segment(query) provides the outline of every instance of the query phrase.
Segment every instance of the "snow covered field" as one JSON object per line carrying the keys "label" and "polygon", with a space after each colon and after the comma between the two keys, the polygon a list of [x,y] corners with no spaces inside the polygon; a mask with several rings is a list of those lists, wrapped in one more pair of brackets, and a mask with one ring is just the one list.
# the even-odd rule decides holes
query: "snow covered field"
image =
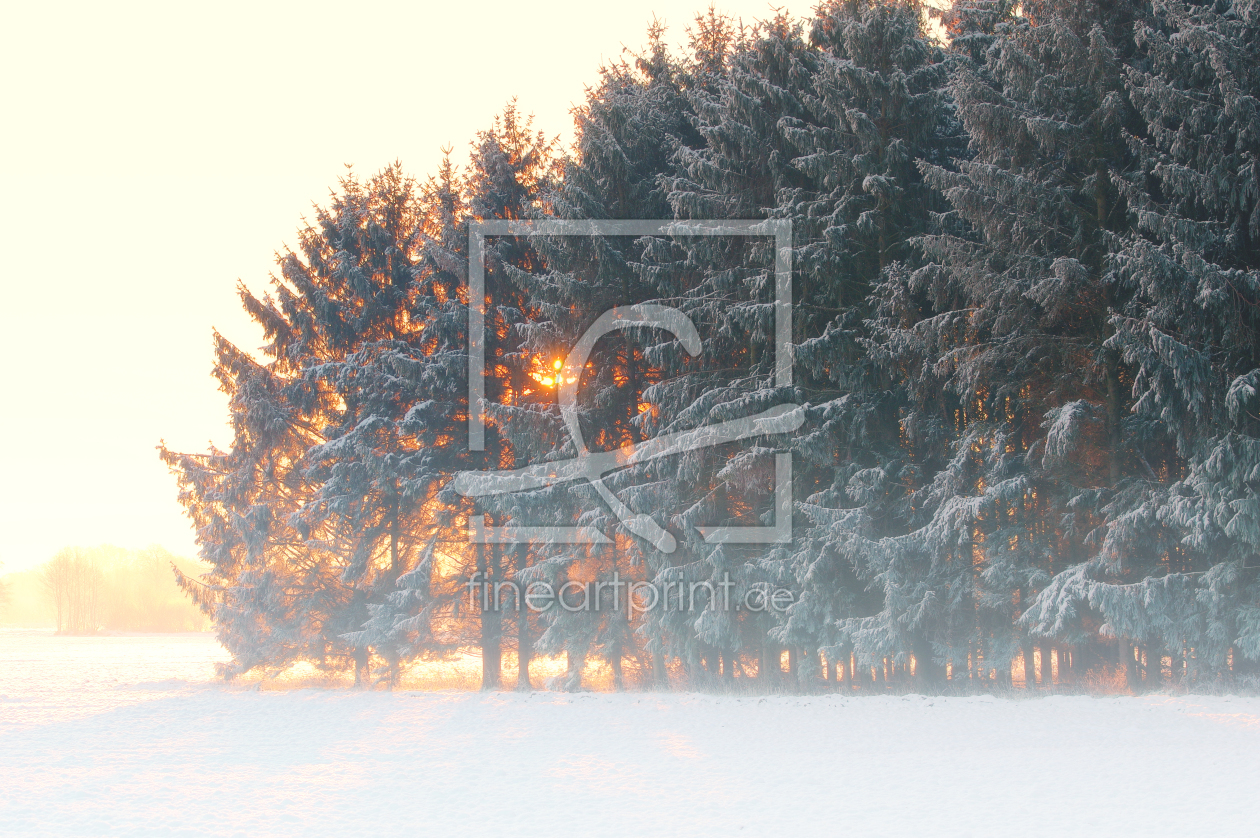
{"label": "snow covered field", "polygon": [[0,630],[0,835],[301,835],[532,835],[646,836],[700,835],[905,836],[1255,835],[1255,792],[1260,786],[1260,699],[1229,697],[1051,697],[1027,700],[903,697],[727,697],[696,695],[359,693],[343,690],[258,691],[215,684],[211,666],[224,652],[206,636],[56,638],[45,632]]}

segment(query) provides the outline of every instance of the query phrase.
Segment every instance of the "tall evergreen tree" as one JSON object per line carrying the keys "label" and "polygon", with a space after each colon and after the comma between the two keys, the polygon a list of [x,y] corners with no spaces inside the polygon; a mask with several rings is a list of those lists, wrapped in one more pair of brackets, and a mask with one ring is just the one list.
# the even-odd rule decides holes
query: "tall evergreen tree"
{"label": "tall evergreen tree", "polygon": [[1260,658],[1256,556],[1260,544],[1255,477],[1260,454],[1256,416],[1260,275],[1260,20],[1254,4],[1155,2],[1153,18],[1137,32],[1144,59],[1127,68],[1128,92],[1143,121],[1129,141],[1141,166],[1116,184],[1128,201],[1135,228],[1111,259],[1116,281],[1132,299],[1110,319],[1115,333],[1107,345],[1133,367],[1134,423],[1152,442],[1137,453],[1141,484],[1110,503],[1108,528],[1089,560],[1061,575],[1040,619],[1047,627],[1064,620],[1063,612],[1076,606],[1101,611],[1113,634],[1144,644],[1147,680],[1159,681],[1162,656],[1169,656],[1177,680],[1221,677],[1229,672],[1231,649],[1235,672]]}
{"label": "tall evergreen tree", "polygon": [[[562,179],[548,201],[552,217],[574,220],[663,219],[671,214],[659,178],[672,170],[671,156],[679,148],[700,142],[687,116],[687,69],[665,49],[662,27],[657,23],[650,30],[646,52],[602,69],[600,84],[589,92],[585,105],[576,112],[577,137],[573,155],[565,161]],[[650,243],[633,237],[556,236],[536,238],[549,270],[541,274],[521,277],[537,305],[537,319],[524,328],[526,340],[535,356],[558,362],[590,326],[608,310],[657,298],[655,284],[632,269]],[[602,499],[585,484],[517,495],[515,517],[543,524],[594,527],[612,546],[551,545],[538,550],[539,562],[522,581],[607,583],[645,578],[651,563],[645,545],[622,528]],[[585,444],[595,452],[644,441],[642,391],[657,379],[644,351],[657,337],[648,330],[622,330],[595,344],[591,359],[577,380],[577,410]],[[563,652],[573,660],[568,685],[576,687],[585,658],[592,654],[608,662],[617,689],[626,683],[622,660],[636,661],[641,681],[665,679],[662,637],[635,623],[625,598],[603,596],[599,608],[550,608],[540,643],[544,652]],[[556,405],[549,403],[541,414],[535,406],[515,411],[508,423],[512,437],[537,460],[576,454]],[[656,508],[660,481],[628,484],[623,477],[611,476],[608,482],[626,495],[630,507],[643,513]],[[560,371],[537,375],[551,395],[558,390]]]}
{"label": "tall evergreen tree", "polygon": [[798,150],[791,164],[809,177],[806,186],[780,192],[777,215],[793,219],[796,312],[794,318],[796,377],[811,404],[809,425],[795,447],[804,469],[797,486],[806,496],[792,558],[801,599],[789,612],[784,634],[798,643],[823,647],[829,659],[883,669],[884,658],[903,666],[914,653],[925,676],[931,667],[930,620],[897,613],[896,596],[868,567],[869,542],[904,534],[912,507],[905,488],[921,480],[921,468],[898,425],[905,394],[888,369],[873,362],[887,347],[872,343],[864,320],[872,315],[873,290],[887,274],[900,275],[917,259],[910,240],[926,231],[932,209],[943,209],[943,201],[924,181],[919,162],[940,166],[962,152],[959,127],[945,88],[948,78],[946,56],[926,39],[922,9],[911,3],[837,2],[819,7],[810,38],[820,53],[819,71],[810,78],[808,120],[781,120],[780,129]]}
{"label": "tall evergreen tree", "polygon": [[[738,660],[751,654],[763,678],[778,668],[780,640],[768,636],[776,623],[768,614],[730,608],[764,587],[789,583],[785,546],[707,542],[699,527],[774,525],[775,453],[783,448],[781,441],[758,441],[734,450],[715,448],[686,453],[654,473],[669,494],[670,526],[680,537],[676,553],[661,557],[654,577],[658,585],[681,584],[688,596],[650,616],[669,648],[693,673],[731,678]],[[674,156],[677,173],[665,181],[675,219],[771,219],[781,189],[803,186],[806,176],[791,165],[792,150],[778,128],[779,120],[808,114],[802,97],[816,61],[799,24],[782,15],[746,30],[714,17],[698,19],[691,48],[697,59],[697,75],[687,94],[703,146],[681,146]],[[694,236],[656,243],[636,269],[657,283],[661,301],[683,310],[699,328],[703,349],[694,359],[677,340],[664,343],[648,353],[662,379],[644,391],[645,423],[656,433],[673,432],[753,414],[795,399],[796,393],[775,387],[775,255],[769,223],[762,237]],[[692,603],[692,589],[704,595]]]}
{"label": "tall evergreen tree", "polygon": [[[467,174],[459,179],[448,162],[425,190],[410,320],[416,324],[417,341],[376,346],[375,355],[362,361],[375,367],[393,406],[398,429],[416,439],[414,454],[401,461],[403,491],[426,511],[422,530],[410,533],[413,545],[422,545],[414,565],[400,565],[395,589],[378,604],[356,640],[403,649],[410,657],[457,648],[478,647],[482,655],[481,688],[496,689],[501,685],[504,643],[502,612],[493,597],[477,595],[507,582],[522,554],[509,554],[501,544],[468,543],[473,516],[486,515],[486,526],[503,526],[508,512],[492,503],[477,507],[449,491],[448,484],[456,472],[510,466],[519,457],[504,429],[504,413],[528,399],[534,362],[518,330],[532,319],[535,306],[516,279],[540,268],[540,260],[527,237],[489,239],[485,246],[484,351],[486,373],[484,415],[488,426],[483,451],[468,448],[468,359],[472,300],[468,298],[469,220],[522,219],[536,215],[554,176],[553,145],[509,104],[491,128],[478,135]],[[523,685],[528,685],[528,662],[522,670]]]}
{"label": "tall evergreen tree", "polygon": [[[232,448],[190,456],[163,449],[212,571],[180,581],[214,619],[235,673],[303,661],[395,682],[407,662],[480,649],[483,689],[500,686],[505,654],[517,650],[518,688],[529,689],[534,653],[568,657],[562,687],[577,688],[589,659],[606,662],[614,682],[718,684],[754,673],[777,686],[785,650],[797,689],[842,666],[854,684],[915,669],[926,686],[942,676],[1006,682],[1021,659],[1028,687],[1113,661],[1127,667],[1130,683],[1204,679],[1251,673],[1260,659],[1260,394],[1260,109],[1260,21],[1253,1],[959,0],[939,15],[950,42],[933,44],[918,2],[829,0],[807,24],[782,15],[748,28],[712,11],[696,19],[687,51],[671,56],[656,25],[643,54],[607,67],[578,110],[575,151],[565,160],[511,106],[475,141],[466,175],[448,163],[421,190],[395,166],[362,183],[350,175],[285,256],[270,296],[241,298],[269,341],[257,358],[217,336],[215,374],[231,400]],[[783,405],[803,404],[803,430],[634,464],[593,482],[466,499],[451,477],[622,448]],[[488,236],[484,243],[485,299],[468,299],[469,222],[494,219],[674,219],[673,232],[654,236]],[[582,370],[564,369],[562,359],[608,310],[645,303],[684,311],[702,347],[653,326],[618,329],[595,342]],[[794,457],[794,540],[783,544],[709,543],[704,528],[779,523],[772,463],[787,450]],[[776,386],[774,225],[792,222],[792,387]],[[478,515],[486,526],[590,527],[603,544],[469,544]],[[468,349],[474,308],[485,311],[485,403],[468,404]],[[764,237],[686,235],[690,220],[764,220]],[[503,587],[535,582],[571,591],[536,617]],[[651,582],[670,601],[636,614],[612,580]],[[787,611],[731,609],[776,586],[794,594]],[[463,444],[474,411],[487,420],[484,451]],[[559,395],[574,396],[576,415],[560,411]]]}
{"label": "tall evergreen tree", "polygon": [[[299,251],[280,256],[281,277],[273,279],[273,294],[258,298],[241,286],[242,303],[269,340],[259,361],[216,335],[216,377],[229,397],[234,437],[230,451],[187,456],[162,448],[162,456],[180,478],[180,499],[196,524],[203,557],[213,567],[202,581],[180,578],[215,621],[221,641],[233,656],[227,674],[306,660],[334,670],[352,666],[360,683],[367,670],[369,650],[344,638],[367,618],[367,603],[381,581],[372,569],[381,531],[390,532],[380,507],[398,510],[399,498],[375,453],[359,444],[346,472],[330,463],[330,439],[346,432],[359,398],[327,371],[348,361],[368,343],[394,336],[405,321],[414,234],[413,185],[394,165],[364,184],[349,174],[327,208],[317,208],[315,223],[301,230]],[[364,479],[354,474],[356,468],[379,472]]]}
{"label": "tall evergreen tree", "polygon": [[[1111,182],[1133,166],[1123,133],[1135,118],[1124,97],[1122,64],[1132,52],[1132,6],[1084,2],[1069,4],[1023,4],[1024,16],[998,24],[981,63],[964,60],[952,76],[951,89],[971,150],[956,172],[924,162],[924,176],[951,204],[937,234],[918,240],[930,262],[917,270],[893,272],[880,289],[876,326],[883,364],[906,383],[909,403],[901,421],[908,448],[921,471],[910,492],[911,527],[906,534],[870,544],[868,573],[881,579],[886,597],[883,625],[928,624],[936,661],[980,679],[1009,677],[1011,662],[1022,654],[1030,678],[1035,655],[1019,621],[1054,574],[1085,553],[1105,530],[1105,506],[1137,479],[1136,459],[1145,441],[1126,420],[1128,373],[1107,340],[1112,332],[1107,315],[1123,303],[1107,263],[1117,234],[1127,230],[1126,204]],[[1069,643],[1086,641],[1091,628],[1081,616],[1074,624],[1055,626],[1053,636]],[[1043,674],[1050,673],[1048,647],[1041,652]],[[1047,636],[1047,625],[1029,623],[1035,634]]]}
{"label": "tall evergreen tree", "polygon": [[[459,508],[438,496],[451,473],[471,462],[463,441],[467,425],[467,307],[459,300],[466,266],[459,261],[467,240],[459,178],[447,155],[438,174],[426,183],[416,198],[407,303],[391,338],[372,342],[340,363],[325,365],[321,374],[344,385],[347,410],[336,437],[312,454],[313,470],[327,477],[316,500],[319,509],[351,510],[359,515],[343,515],[345,527],[360,537],[352,568],[360,573],[375,558],[378,582],[365,608],[371,617],[348,628],[346,638],[361,647],[374,649],[388,664],[386,675],[395,683],[402,660],[439,657],[469,642],[456,630],[460,584],[437,571],[438,556],[467,550],[465,528],[458,526]],[[377,556],[363,555],[375,542]]]}

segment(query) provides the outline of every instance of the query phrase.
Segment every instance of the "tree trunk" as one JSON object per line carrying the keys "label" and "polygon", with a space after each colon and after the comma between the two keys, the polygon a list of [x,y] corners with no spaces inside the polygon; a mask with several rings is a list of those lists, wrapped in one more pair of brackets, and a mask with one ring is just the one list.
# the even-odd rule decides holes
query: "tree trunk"
{"label": "tree trunk", "polygon": [[622,693],[625,689],[622,656],[619,642],[616,643],[611,654],[609,662],[612,670],[614,691]]}
{"label": "tree trunk", "polygon": [[798,686],[803,691],[812,693],[817,690],[821,664],[818,651],[808,648],[802,648],[800,652],[800,657],[798,661]]}
{"label": "tree trunk", "polygon": [[919,691],[928,694],[938,691],[944,674],[942,669],[934,660],[930,642],[924,637],[916,636],[913,641],[913,652],[915,660],[915,680]]}
{"label": "tree trunk", "polygon": [[1119,371],[1120,361],[1118,353],[1111,349],[1104,349],[1105,365],[1106,399],[1109,469],[1110,485],[1114,486],[1119,482],[1121,474],[1121,423],[1123,419],[1121,403],[1122,397]]}
{"label": "tree trunk", "polygon": [[501,690],[501,613],[497,607],[494,584],[499,579],[498,568],[498,545],[477,544],[477,561],[483,586],[478,604],[480,608],[480,643],[482,651],[482,666],[481,691]]}
{"label": "tree trunk", "polygon": [[[1223,674],[1229,676],[1236,684],[1240,679],[1257,674],[1260,670],[1260,664],[1243,656],[1236,646],[1229,651],[1226,664],[1227,670]],[[1202,678],[1202,674],[1196,671],[1194,675],[1195,679]],[[1188,665],[1192,665],[1189,660],[1190,655],[1188,655]],[[1189,653],[1193,655],[1193,649]]]}
{"label": "tree trunk", "polygon": [[999,688],[1004,691],[1009,692],[1012,687],[1013,673],[1013,661],[1009,661],[1004,665],[994,665],[995,681]]}
{"label": "tree trunk", "polygon": [[1122,642],[1121,647],[1123,654],[1127,685],[1132,691],[1139,692],[1138,671],[1136,657],[1136,647],[1126,642]]}
{"label": "tree trunk", "polygon": [[390,549],[392,578],[396,580],[402,573],[399,548],[400,508],[400,500],[396,495],[393,500],[390,527]]}
{"label": "tree trunk", "polygon": [[1036,684],[1034,654],[1034,646],[1030,638],[1024,638],[1021,643],[1021,647],[1024,669],[1024,688],[1030,691],[1034,689]]}
{"label": "tree trunk", "polygon": [[1158,690],[1162,683],[1162,647],[1157,644],[1147,645],[1146,652],[1145,687],[1149,690]]}
{"label": "tree trunk", "polygon": [[583,656],[576,654],[570,650],[566,650],[566,673],[564,685],[564,690],[572,692],[581,690],[582,670],[584,661]]}
{"label": "tree trunk", "polygon": [[659,690],[669,690],[668,673],[664,654],[658,650],[652,653],[653,677],[654,687]]}
{"label": "tree trunk", "polygon": [[533,652],[533,640],[530,632],[528,607],[525,601],[525,588],[519,579],[519,574],[528,567],[529,556],[527,546],[522,544],[516,547],[515,567],[517,572],[517,580],[521,587],[521,592],[516,598],[517,616],[516,614],[517,630],[518,669],[516,691],[532,691],[532,686],[529,674],[529,668],[532,662]]}

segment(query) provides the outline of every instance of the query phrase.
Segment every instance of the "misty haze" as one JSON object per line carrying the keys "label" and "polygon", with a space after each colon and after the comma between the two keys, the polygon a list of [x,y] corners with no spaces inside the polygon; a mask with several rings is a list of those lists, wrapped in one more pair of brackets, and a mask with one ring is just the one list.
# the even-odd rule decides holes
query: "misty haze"
{"label": "misty haze", "polygon": [[7,408],[0,417],[0,836],[448,835],[1250,836],[1260,747],[1260,2],[1249,0],[837,0],[697,6],[677,0],[541,3],[179,6],[130,0],[119,4],[10,8],[0,59],[8,161],[2,236]]}

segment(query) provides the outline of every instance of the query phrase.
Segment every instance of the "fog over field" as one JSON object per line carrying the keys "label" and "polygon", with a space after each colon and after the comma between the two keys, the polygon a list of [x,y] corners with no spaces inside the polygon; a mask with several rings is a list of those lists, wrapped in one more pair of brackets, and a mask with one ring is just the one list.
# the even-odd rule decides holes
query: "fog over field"
{"label": "fog over field", "polygon": [[212,623],[177,586],[175,570],[196,576],[205,568],[156,546],[134,551],[108,545],[89,548],[65,548],[38,567],[0,576],[0,626],[51,627],[68,634],[94,634],[100,632],[158,632],[207,631]]}
{"label": "fog over field", "polygon": [[[1223,696],[1057,697],[1018,701],[990,696],[727,696],[696,694],[614,694],[421,692],[360,692],[218,682],[212,669],[226,654],[206,635],[82,638],[0,628],[0,825],[5,836],[441,835],[470,833],[525,837],[547,833],[604,835],[973,836],[1019,833],[1030,836],[1249,836],[1254,824],[1252,795],[1260,780],[1260,699]],[[1030,809],[1028,789],[1053,790],[1051,810]]]}

